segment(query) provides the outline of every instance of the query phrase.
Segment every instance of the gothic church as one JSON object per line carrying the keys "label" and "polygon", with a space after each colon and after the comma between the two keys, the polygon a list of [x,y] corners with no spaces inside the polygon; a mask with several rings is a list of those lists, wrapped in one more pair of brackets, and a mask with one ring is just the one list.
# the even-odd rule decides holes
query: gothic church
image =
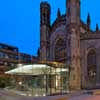
{"label": "gothic church", "polygon": [[40,25],[40,60],[43,61],[52,61],[66,63],[68,66],[69,64],[71,69],[70,72],[70,86],[72,89],[91,88],[95,88],[100,87],[100,44],[100,32],[97,24],[96,26],[96,30],[94,31],[90,29],[91,19],[89,14],[87,17],[87,24],[84,23],[80,18],[80,0],[66,0],[66,13],[63,15],[61,15],[59,8],[58,10],[57,17],[53,24],[51,25],[50,21],[51,9],[50,5],[46,2],[42,2],[40,5],[40,18],[41,16]]}

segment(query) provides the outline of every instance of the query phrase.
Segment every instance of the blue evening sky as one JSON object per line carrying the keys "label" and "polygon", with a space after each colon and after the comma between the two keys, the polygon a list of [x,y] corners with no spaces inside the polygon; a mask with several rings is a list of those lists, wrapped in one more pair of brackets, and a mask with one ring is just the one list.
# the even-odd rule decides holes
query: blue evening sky
{"label": "blue evening sky", "polygon": [[[21,52],[32,54],[36,55],[37,53],[37,49],[39,48],[40,36],[40,28],[39,30],[40,22],[40,2],[43,1],[48,1],[51,5],[51,22],[53,22],[54,21],[56,17],[57,9],[60,8],[62,14],[64,14],[66,9],[66,0],[0,0],[0,42],[12,45],[17,46]],[[90,13],[91,17],[91,22],[92,20],[91,27],[94,31],[95,27],[96,23],[97,23],[100,25],[100,5],[100,0],[81,0],[81,18],[86,24],[86,20],[88,12]]]}

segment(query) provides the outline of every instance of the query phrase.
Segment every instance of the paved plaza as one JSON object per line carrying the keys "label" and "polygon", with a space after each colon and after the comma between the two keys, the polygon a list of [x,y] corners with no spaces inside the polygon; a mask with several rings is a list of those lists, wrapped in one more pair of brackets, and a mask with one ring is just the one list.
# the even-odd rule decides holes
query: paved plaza
{"label": "paved plaza", "polygon": [[94,93],[95,94],[87,94],[89,93],[85,94],[76,94],[78,93],[69,95],[58,96],[54,96],[40,97],[32,97],[22,96],[17,94],[10,91],[5,91],[7,90],[0,89],[0,100],[100,100],[100,96],[98,93],[98,95]]}

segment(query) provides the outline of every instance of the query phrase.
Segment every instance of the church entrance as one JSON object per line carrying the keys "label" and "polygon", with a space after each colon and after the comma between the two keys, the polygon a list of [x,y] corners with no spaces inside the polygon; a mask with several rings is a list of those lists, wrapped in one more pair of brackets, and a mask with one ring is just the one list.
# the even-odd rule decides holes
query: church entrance
{"label": "church entrance", "polygon": [[56,86],[56,90],[62,92],[60,91],[64,91],[68,90],[68,88],[69,82],[68,84],[69,80],[68,82],[69,78],[69,73],[63,72],[62,73],[62,68],[67,69],[68,67],[66,63],[67,59],[67,52],[66,48],[67,50],[66,45],[66,40],[65,40],[62,38],[57,38],[54,51],[55,57],[55,62],[57,62],[65,64],[67,66],[63,66],[61,69],[61,73],[58,73],[60,74],[56,76],[56,81],[57,79]]}

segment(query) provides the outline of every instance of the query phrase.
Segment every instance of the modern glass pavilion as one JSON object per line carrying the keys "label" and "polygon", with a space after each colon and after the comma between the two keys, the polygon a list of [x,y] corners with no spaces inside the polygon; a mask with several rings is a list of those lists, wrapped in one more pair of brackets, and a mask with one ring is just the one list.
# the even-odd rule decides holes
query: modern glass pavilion
{"label": "modern glass pavilion", "polygon": [[30,94],[32,94],[34,96],[42,96],[55,94],[62,93],[60,94],[65,93],[69,90],[68,86],[69,88],[69,71],[68,67],[64,64],[55,62],[50,63],[50,62],[45,63],[47,64],[40,64],[24,65],[20,66],[12,70],[5,72],[6,74],[10,74],[14,76],[16,76],[22,79],[20,80],[15,80],[17,81],[17,85],[18,87],[23,86],[29,90]]}

